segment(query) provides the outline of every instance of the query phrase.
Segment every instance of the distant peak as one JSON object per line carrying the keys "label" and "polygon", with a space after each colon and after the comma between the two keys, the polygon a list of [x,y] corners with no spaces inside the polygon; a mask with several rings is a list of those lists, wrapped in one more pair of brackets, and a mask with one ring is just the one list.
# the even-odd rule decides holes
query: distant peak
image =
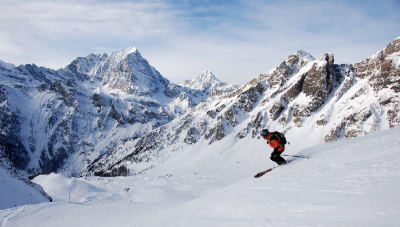
{"label": "distant peak", "polygon": [[135,47],[130,47],[123,50],[113,52],[107,56],[108,62],[109,62],[111,67],[116,67],[119,63],[125,59],[130,58],[142,58],[142,57],[139,52]]}
{"label": "distant peak", "polygon": [[196,77],[190,80],[186,80],[185,82],[180,84],[181,85],[185,87],[189,87],[190,88],[199,90],[203,90],[203,91],[215,86],[225,84],[216,77],[211,71],[207,70],[205,71]]}
{"label": "distant peak", "polygon": [[220,81],[211,71],[207,70],[205,71],[194,79],[199,78],[203,78],[207,80],[211,80],[210,81],[212,80],[220,82]]}
{"label": "distant peak", "polygon": [[185,81],[186,84],[217,84],[222,83],[211,71],[207,70],[201,74],[194,78],[195,79]]}

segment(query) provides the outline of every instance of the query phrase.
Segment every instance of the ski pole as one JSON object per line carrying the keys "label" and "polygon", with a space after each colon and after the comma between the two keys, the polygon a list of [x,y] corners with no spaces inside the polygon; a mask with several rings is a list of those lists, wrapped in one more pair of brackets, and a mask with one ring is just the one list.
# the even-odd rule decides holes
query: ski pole
{"label": "ski pole", "polygon": [[19,213],[16,203],[14,202],[15,207],[18,214],[19,214]]}

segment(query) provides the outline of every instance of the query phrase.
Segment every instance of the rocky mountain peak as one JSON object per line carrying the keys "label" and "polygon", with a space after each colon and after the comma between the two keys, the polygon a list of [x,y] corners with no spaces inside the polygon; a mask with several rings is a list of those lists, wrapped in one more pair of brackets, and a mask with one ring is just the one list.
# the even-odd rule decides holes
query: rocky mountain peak
{"label": "rocky mountain peak", "polygon": [[128,59],[133,62],[143,60],[143,58],[139,52],[135,47],[130,47],[123,50],[118,51],[110,53],[107,58],[108,62],[109,65],[110,63],[110,67],[114,69],[123,61],[127,59]]}
{"label": "rocky mountain peak", "polygon": [[257,80],[267,80],[268,87],[275,87],[277,88],[283,86],[291,77],[297,73],[309,63],[317,60],[307,52],[299,49],[296,53],[289,55],[287,60],[283,61],[279,66],[273,69],[266,73],[261,74]]}
{"label": "rocky mountain peak", "polygon": [[200,79],[211,81],[221,82],[211,71],[207,70],[205,71],[197,77],[194,79],[197,79],[202,80]]}
{"label": "rocky mountain peak", "polygon": [[138,50],[134,47],[130,47],[123,50],[118,51],[107,54],[108,53],[98,54],[94,54],[92,53],[85,57],[78,57],[65,68],[74,72],[86,75],[93,77],[101,73],[100,68],[105,65],[111,69],[115,69],[121,61],[127,58],[142,58]]}
{"label": "rocky mountain peak", "polygon": [[287,64],[291,67],[302,67],[309,62],[316,60],[314,57],[305,51],[301,50],[298,50],[297,52],[293,54],[288,56]]}
{"label": "rocky mountain peak", "polygon": [[316,60],[312,55],[307,52],[303,50],[299,50],[294,54],[302,58],[303,60],[308,61],[312,61]]}
{"label": "rocky mountain peak", "polygon": [[325,53],[320,59],[320,61],[326,61],[329,65],[333,65],[334,63],[334,54],[330,53]]}
{"label": "rocky mountain peak", "polygon": [[397,37],[396,39],[387,45],[387,46],[384,50],[384,54],[386,55],[390,55],[397,52],[397,53],[400,52],[400,37]]}
{"label": "rocky mountain peak", "polygon": [[112,58],[117,58],[122,59],[126,57],[131,54],[139,54],[139,52],[136,47],[133,46],[129,47],[125,49],[119,51],[113,52],[110,54],[109,55],[114,57]]}
{"label": "rocky mountain peak", "polygon": [[150,65],[147,60],[142,57],[138,50],[134,47],[130,47],[120,51],[113,52],[109,54],[91,54],[86,57],[79,57],[63,70],[69,73],[81,75],[80,78],[85,78],[101,87],[106,91],[119,90],[128,94],[145,95],[150,95],[158,92],[160,89],[163,90],[164,86],[170,82],[167,79],[161,76],[159,72]]}

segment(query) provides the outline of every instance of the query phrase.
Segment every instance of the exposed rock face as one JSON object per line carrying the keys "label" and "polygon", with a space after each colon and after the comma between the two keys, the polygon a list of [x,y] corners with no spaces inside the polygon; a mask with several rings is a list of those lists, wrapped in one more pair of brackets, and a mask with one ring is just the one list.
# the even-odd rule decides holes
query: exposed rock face
{"label": "exposed rock face", "polygon": [[379,52],[373,56],[361,62],[354,65],[354,70],[359,78],[368,78],[369,83],[373,88],[376,91],[380,90],[384,88],[390,88],[396,92],[400,92],[400,78],[399,80],[400,70],[396,64],[396,57],[398,54],[400,47],[400,39],[397,39],[392,42],[383,50]]}
{"label": "exposed rock face", "polygon": [[197,138],[199,134],[198,130],[196,129],[197,128],[191,127],[188,131],[186,136],[184,142],[188,144],[192,144],[196,143],[198,139]]}
{"label": "exposed rock face", "polygon": [[209,110],[208,112],[207,110],[207,115],[211,118],[215,118],[216,114],[213,110]]}
{"label": "exposed rock face", "polygon": [[216,126],[214,132],[215,130],[215,137],[214,137],[217,141],[221,140],[225,137],[224,128],[224,124],[223,126],[222,122],[219,122]]}
{"label": "exposed rock face", "polygon": [[285,108],[287,105],[284,99],[280,99],[279,101],[275,102],[269,111],[270,112],[270,116],[272,120],[277,120],[280,115],[285,109]]}
{"label": "exposed rock face", "polygon": [[398,126],[400,121],[399,111],[400,113],[399,104],[399,100],[397,94],[400,92],[400,70],[398,57],[400,50],[400,39],[398,38],[392,42],[383,50],[361,62],[354,65],[354,70],[358,78],[368,78],[368,85],[371,86],[376,93],[384,89],[389,89],[397,95],[395,95],[390,97],[382,96],[380,104],[386,107],[386,119],[388,120],[390,127]]}

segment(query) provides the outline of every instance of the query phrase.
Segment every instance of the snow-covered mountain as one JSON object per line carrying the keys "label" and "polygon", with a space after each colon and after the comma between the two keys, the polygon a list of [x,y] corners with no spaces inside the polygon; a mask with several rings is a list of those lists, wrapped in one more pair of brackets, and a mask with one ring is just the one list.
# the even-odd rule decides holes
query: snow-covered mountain
{"label": "snow-covered mountain", "polygon": [[196,77],[191,80],[187,80],[183,83],[178,84],[184,87],[185,87],[195,91],[198,91],[199,96],[203,96],[204,100],[210,96],[212,96],[224,94],[228,94],[235,90],[239,88],[239,86],[234,84],[232,84],[228,85],[227,83],[223,82],[216,78],[216,76],[210,71],[204,71],[203,73]]}
{"label": "snow-covered mountain", "polygon": [[[107,54],[91,54],[86,57],[79,57],[63,69],[55,70],[45,68],[34,65],[21,65],[17,67],[11,64],[0,62],[0,147],[4,152],[4,158],[8,159],[17,169],[24,170],[29,175],[59,171],[63,171],[72,175],[77,175],[86,170],[87,165],[128,141],[134,140],[156,128],[187,112],[210,95],[208,88],[201,90],[185,87],[172,83],[162,75],[144,59],[136,48],[132,47],[127,49]],[[227,90],[221,90],[221,95],[225,95]],[[214,83],[205,80],[201,83]]]}
{"label": "snow-covered mountain", "polygon": [[142,57],[136,48],[131,47],[124,50],[107,54],[100,54],[96,55],[92,54],[83,58],[78,58],[65,68],[64,72],[74,75],[81,75],[94,83],[103,90],[110,92],[114,91],[121,92],[128,94],[147,95],[156,95],[159,89],[163,89],[169,82],[166,78],[162,77],[160,73],[150,66],[146,60]]}
{"label": "snow-covered mountain", "polygon": [[[299,51],[290,56],[277,67],[255,78],[229,95],[225,96],[211,97],[205,102],[200,103],[187,114],[175,119],[169,123],[160,127],[137,139],[122,144],[90,165],[89,172],[100,176],[134,175],[153,167],[170,155],[190,149],[199,152],[219,147],[233,147],[244,142],[252,144],[262,128],[268,128],[272,131],[276,130],[285,132],[287,138],[291,143],[290,147],[299,150],[325,142],[335,141],[340,138],[349,138],[361,136],[398,126],[400,122],[400,36],[382,50],[363,61],[355,64],[334,64],[334,54],[326,53],[319,60],[304,51]],[[212,147],[205,148],[205,143]]]}

